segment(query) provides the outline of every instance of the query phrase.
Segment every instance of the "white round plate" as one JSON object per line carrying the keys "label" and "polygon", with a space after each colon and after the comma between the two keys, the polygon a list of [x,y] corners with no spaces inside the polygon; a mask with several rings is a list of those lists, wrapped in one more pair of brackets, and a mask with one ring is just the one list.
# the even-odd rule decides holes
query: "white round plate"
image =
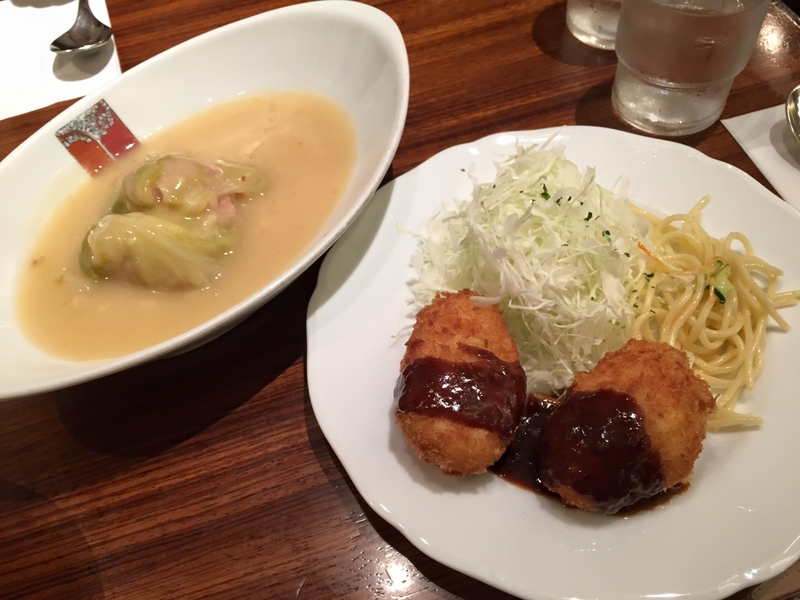
{"label": "white round plate", "polygon": [[[796,397],[796,364],[800,351],[800,308],[782,311],[795,330],[787,334],[771,330],[766,343],[766,365],[754,391],[744,397],[745,408],[764,417],[764,426],[754,431],[710,434],[695,469],[690,489],[655,509],[624,517],[603,516],[565,508],[551,498],[529,493],[490,474],[466,479],[449,478],[415,458],[393,420],[393,391],[412,318],[407,284],[414,274],[408,263],[416,247],[415,239],[401,230],[422,226],[446,200],[469,197],[472,185],[463,170],[474,164],[479,181],[493,180],[495,160],[511,153],[517,140],[525,145],[542,142],[557,129],[495,135],[444,151],[381,189],[325,259],[308,313],[307,377],[311,401],[322,430],[364,499],[424,553],[444,564],[522,598],[619,600],[649,598],[719,599],[778,574],[793,563],[800,553],[800,402]],[[631,178],[630,197],[635,203],[663,214],[684,212],[706,193],[714,197],[703,218],[708,231],[718,236],[737,229],[749,236],[759,256],[785,269],[784,289],[800,288],[800,216],[746,174],[686,146],[601,128],[565,127],[555,141],[566,146],[566,156],[580,166],[596,166],[598,183],[611,188],[620,176]]]}

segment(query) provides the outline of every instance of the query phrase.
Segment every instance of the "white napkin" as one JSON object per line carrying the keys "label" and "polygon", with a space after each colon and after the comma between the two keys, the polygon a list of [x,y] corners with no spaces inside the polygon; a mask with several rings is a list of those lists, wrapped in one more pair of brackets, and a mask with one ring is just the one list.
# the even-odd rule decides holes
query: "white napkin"
{"label": "white napkin", "polygon": [[[89,56],[58,56],[50,51],[49,46],[52,41],[71,27],[77,14],[78,2],[68,0],[0,0],[0,120],[47,106],[56,102],[83,96],[118,76],[121,72],[118,56],[113,41]],[[110,25],[105,0],[90,0],[90,6],[99,20]]]}
{"label": "white napkin", "polygon": [[796,209],[800,211],[800,145],[793,138],[785,117],[785,105],[781,105],[721,121],[724,125],[783,199]]}

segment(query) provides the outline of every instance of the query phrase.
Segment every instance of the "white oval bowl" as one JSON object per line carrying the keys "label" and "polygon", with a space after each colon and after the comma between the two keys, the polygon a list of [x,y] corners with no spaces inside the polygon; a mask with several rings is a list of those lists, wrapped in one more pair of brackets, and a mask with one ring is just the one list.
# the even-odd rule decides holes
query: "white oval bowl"
{"label": "white oval bowl", "polygon": [[[275,10],[216,29],[169,50],[132,69],[113,82],[81,100],[48,123],[0,163],[0,398],[16,397],[64,387],[119,371],[203,341],[238,322],[277,294],[321,256],[354,220],[379,185],[396,151],[405,122],[409,90],[409,66],[404,42],[395,21],[379,10],[353,1],[312,2]],[[119,358],[95,361],[69,361],[50,356],[30,343],[19,328],[15,312],[16,279],[40,229],[59,202],[88,176],[56,138],[55,131],[104,98],[139,140],[214,105],[245,94],[262,94],[284,90],[304,90],[324,95],[342,104],[354,122],[357,139],[357,159],[350,182],[333,214],[307,250],[289,269],[252,296],[194,329],[159,344]]]}

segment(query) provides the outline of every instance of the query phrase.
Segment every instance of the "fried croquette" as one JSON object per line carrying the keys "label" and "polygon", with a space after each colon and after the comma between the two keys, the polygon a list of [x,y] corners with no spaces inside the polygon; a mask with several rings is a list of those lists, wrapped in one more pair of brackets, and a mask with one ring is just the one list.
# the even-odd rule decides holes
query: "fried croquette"
{"label": "fried croquette", "polygon": [[618,351],[608,353],[591,371],[578,373],[564,399],[544,428],[540,465],[543,483],[566,503],[586,510],[610,513],[686,481],[701,450],[706,433],[706,421],[714,410],[715,402],[707,383],[691,371],[686,353],[662,343],[642,340],[631,340]]}
{"label": "fried croquette", "polygon": [[400,365],[402,373],[395,390],[396,420],[408,443],[423,461],[440,467],[446,475],[482,474],[502,455],[513,437],[525,406],[526,378],[519,361],[518,352],[497,306],[477,306],[471,298],[477,295],[467,289],[457,293],[439,293],[434,300],[420,311]]}
{"label": "fried croquette", "polygon": [[418,313],[413,331],[406,345],[406,351],[400,366],[402,371],[413,361],[419,358],[428,357],[455,362],[474,362],[478,361],[472,349],[476,348],[489,351],[502,361],[513,364],[519,364],[519,355],[515,344],[508,331],[500,310],[496,305],[481,307],[475,304],[470,298],[479,295],[469,290],[463,290],[457,293],[439,293],[430,304],[426,306]]}

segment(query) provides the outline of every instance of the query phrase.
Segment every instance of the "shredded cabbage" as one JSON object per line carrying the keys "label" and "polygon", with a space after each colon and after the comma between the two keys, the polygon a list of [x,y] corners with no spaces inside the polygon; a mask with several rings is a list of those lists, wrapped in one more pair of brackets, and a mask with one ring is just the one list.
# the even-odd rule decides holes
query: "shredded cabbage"
{"label": "shredded cabbage", "polygon": [[624,188],[615,193],[595,184],[593,167],[582,171],[563,156],[563,147],[549,148],[547,142],[540,147],[516,148],[516,153],[497,165],[496,181],[481,184],[473,178],[474,189],[470,200],[457,200],[442,209],[418,234],[420,246],[411,263],[418,277],[411,285],[417,310],[431,301],[437,291],[457,291],[468,287],[481,295],[478,304],[499,304],[511,334],[517,344],[530,391],[552,393],[568,386],[578,371],[591,369],[606,352],[620,348],[629,339],[634,309],[630,302],[632,284],[644,270],[645,260],[636,244],[647,235],[647,222],[630,211]]}

